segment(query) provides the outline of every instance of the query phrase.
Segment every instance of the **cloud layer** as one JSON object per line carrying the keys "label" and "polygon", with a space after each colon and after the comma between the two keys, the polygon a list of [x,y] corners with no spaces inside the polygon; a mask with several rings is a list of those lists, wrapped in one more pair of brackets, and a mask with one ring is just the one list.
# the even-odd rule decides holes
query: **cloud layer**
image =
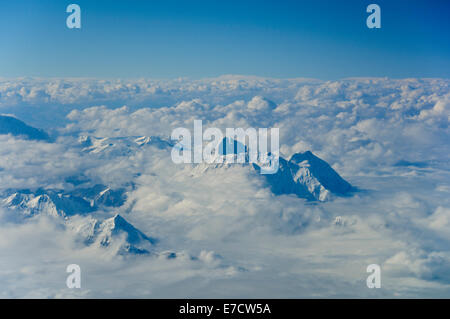
{"label": "cloud layer", "polygon": [[[95,213],[109,216],[118,212],[143,232],[159,239],[158,257],[118,256],[105,248],[79,245],[74,234],[51,218],[39,217],[25,223],[14,220],[8,208],[1,208],[0,253],[0,297],[440,297],[450,297],[450,228],[449,130],[450,102],[449,81],[442,79],[348,79],[328,82],[306,79],[273,79],[228,76],[195,81],[182,79],[169,81],[143,80],[5,79],[0,81],[0,112],[13,114],[36,125],[42,120],[55,142],[33,141],[0,134],[0,193],[7,193],[9,189],[30,189],[45,188],[69,190],[74,187],[66,178],[75,176],[113,187],[128,187],[127,200],[123,206]],[[281,154],[288,157],[297,152],[310,150],[328,162],[347,180],[362,190],[351,197],[339,197],[327,203],[312,204],[294,196],[272,194],[268,186],[248,167],[236,166],[205,171],[190,165],[175,165],[170,158],[170,150],[153,146],[129,149],[120,144],[112,151],[88,152],[79,141],[80,135],[105,138],[155,136],[168,137],[175,127],[192,128],[195,119],[203,120],[204,128],[211,127],[279,127]],[[75,262],[82,267],[83,289],[74,291],[65,287],[65,266]],[[374,262],[382,268],[382,289],[368,289],[366,267]],[[171,253],[178,258],[164,258]]]}

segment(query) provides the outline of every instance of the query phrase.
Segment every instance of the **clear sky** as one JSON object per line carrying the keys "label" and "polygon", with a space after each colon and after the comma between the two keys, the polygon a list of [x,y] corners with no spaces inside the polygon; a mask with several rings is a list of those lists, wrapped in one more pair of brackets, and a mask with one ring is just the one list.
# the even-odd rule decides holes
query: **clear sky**
{"label": "clear sky", "polygon": [[[224,74],[238,74],[277,77],[311,77],[323,79],[363,76],[416,77],[450,77],[450,1],[442,0],[342,0],[326,1],[320,0],[300,1],[228,0],[190,1],[84,0],[0,0],[0,77],[34,76],[51,77],[110,77],[133,78],[141,77],[160,78],[190,77],[197,78],[216,76]],[[71,3],[79,4],[82,11],[82,28],[78,30],[66,28],[66,6]],[[371,2],[381,6],[381,29],[368,29],[366,25],[366,8]]]}

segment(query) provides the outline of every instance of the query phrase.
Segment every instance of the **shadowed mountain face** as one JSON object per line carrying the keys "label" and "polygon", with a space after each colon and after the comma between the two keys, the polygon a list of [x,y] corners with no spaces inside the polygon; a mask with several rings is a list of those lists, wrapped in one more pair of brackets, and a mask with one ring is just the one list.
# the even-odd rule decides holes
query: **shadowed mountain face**
{"label": "shadowed mountain face", "polygon": [[9,116],[0,115],[0,134],[10,134],[16,136],[22,136],[28,139],[33,140],[49,140],[48,134],[42,130],[29,126],[23,122],[13,117]]}
{"label": "shadowed mountain face", "polygon": [[[274,174],[267,174],[259,175],[267,180],[271,190],[275,195],[292,194],[310,201],[326,201],[330,199],[334,196],[345,196],[356,190],[353,186],[342,178],[328,163],[316,156],[311,151],[305,151],[307,152],[294,154],[289,161],[279,156],[279,170]],[[233,139],[228,138],[224,138],[219,145],[219,156],[224,156],[245,154],[247,160],[243,165],[248,165],[248,150],[247,146]],[[230,167],[230,164],[205,164],[197,166],[201,168],[199,171],[206,171],[211,168],[225,168]],[[253,164],[253,168],[259,173],[261,173],[261,168],[258,164]]]}

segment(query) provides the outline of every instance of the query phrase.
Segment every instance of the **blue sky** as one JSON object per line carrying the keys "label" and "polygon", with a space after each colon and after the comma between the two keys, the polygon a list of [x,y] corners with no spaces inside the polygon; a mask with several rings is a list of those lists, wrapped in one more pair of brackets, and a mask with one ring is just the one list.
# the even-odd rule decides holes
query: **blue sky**
{"label": "blue sky", "polygon": [[[450,1],[362,0],[330,1],[252,1],[248,0],[206,1],[147,1],[125,0],[105,1],[101,0],[41,1],[18,0],[0,2],[0,77],[31,76],[54,77],[110,77],[133,78],[141,77],[164,78],[187,77],[198,78],[230,74],[239,74],[278,77],[310,77],[328,79],[358,76],[418,77],[450,77],[449,11]],[[71,3],[79,4],[82,11],[82,30],[67,29],[65,22],[67,15],[64,8]],[[366,28],[366,6],[375,2],[381,6],[382,29]]]}

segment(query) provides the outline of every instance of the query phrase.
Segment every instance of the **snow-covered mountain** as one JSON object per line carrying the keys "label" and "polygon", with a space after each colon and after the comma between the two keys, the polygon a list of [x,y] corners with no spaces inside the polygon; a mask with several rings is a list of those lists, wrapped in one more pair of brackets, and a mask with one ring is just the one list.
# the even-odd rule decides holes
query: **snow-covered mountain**
{"label": "snow-covered mountain", "polygon": [[30,190],[17,190],[9,191],[7,197],[2,200],[2,204],[8,208],[17,210],[26,217],[31,217],[40,214],[65,217],[69,216],[86,214],[97,210],[102,207],[119,207],[125,202],[126,198],[125,189],[120,189],[114,190],[104,185],[98,184],[91,187],[83,188],[79,188],[66,193],[64,190],[40,189],[33,192]]}
{"label": "snow-covered mountain", "polygon": [[[328,163],[316,156],[311,151],[305,151],[307,152],[294,154],[289,161],[291,164],[294,170],[296,178],[303,180],[309,184],[313,184],[317,183],[330,192],[339,195],[345,195],[354,190],[354,188],[337,173]],[[307,187],[311,193],[315,194],[314,188]]]}
{"label": "snow-covered mountain", "polygon": [[[294,194],[301,198],[309,200],[327,201],[334,195],[342,196],[349,194],[356,189],[346,181],[327,163],[313,154],[311,151],[305,151],[307,152],[294,154],[289,161],[281,157],[279,159],[279,170],[274,174],[260,175],[265,177],[273,193],[277,195],[288,194]],[[259,172],[260,168],[254,164],[255,169]]]}
{"label": "snow-covered mountain", "polygon": [[[261,178],[265,178],[269,185],[272,192],[277,195],[288,194],[294,194],[300,198],[306,199],[310,201],[326,201],[331,199],[333,195],[341,196],[348,195],[356,189],[353,186],[342,178],[328,163],[316,156],[310,151],[305,151],[307,152],[294,154],[289,161],[279,156],[279,170],[274,174],[260,174],[261,167],[256,164],[251,165],[258,173]],[[203,163],[196,165],[192,172],[192,176],[197,176],[200,174],[216,169],[228,169],[237,165],[251,167],[248,162],[248,148],[236,141],[224,138],[219,146],[219,156],[222,159],[216,163],[209,164]],[[237,164],[237,157],[240,153],[245,153],[246,163]]]}
{"label": "snow-covered mountain", "polygon": [[112,217],[102,221],[90,216],[83,218],[75,218],[70,220],[67,224],[69,229],[73,230],[85,245],[97,245],[103,247],[110,247],[115,246],[119,254],[125,254],[129,253],[136,254],[149,254],[153,246],[157,243],[157,239],[149,237],[129,223],[124,218],[118,214],[116,214]]}
{"label": "snow-covered mountain", "polygon": [[243,163],[236,163],[236,154],[219,155],[223,159],[218,163],[204,163],[196,164],[190,172],[190,176],[195,177],[205,173],[220,169],[232,169],[238,166],[243,167],[254,168],[259,178],[264,178],[267,182],[271,190],[275,195],[292,194],[310,201],[328,201],[334,196],[345,196],[350,194],[356,190],[351,184],[346,181],[327,163],[313,154],[309,151],[306,152],[294,154],[289,161],[280,156],[279,161],[279,170],[274,174],[260,174],[260,167],[256,164],[251,165],[247,162]]}
{"label": "snow-covered mountain", "polygon": [[[327,163],[309,151],[295,154],[288,160],[280,157],[278,173],[259,175],[267,180],[271,190],[275,195],[292,194],[310,201],[327,201],[334,195],[341,196],[346,195],[355,190],[350,183],[346,181]],[[107,156],[126,156],[132,154],[144,146],[154,146],[160,149],[170,149],[175,144],[168,140],[156,136],[101,138],[90,136],[80,136],[79,143],[83,146],[82,151],[94,154],[99,154]],[[235,140],[224,138],[219,146],[218,156],[223,158],[219,163],[208,164],[204,163],[195,165],[190,174],[194,176],[216,169],[228,169],[236,165],[252,167],[259,173],[261,168],[257,165],[250,166],[248,162],[248,148]],[[234,164],[239,153],[245,153],[246,163]],[[115,196],[110,191],[107,196]]]}
{"label": "snow-covered mountain", "polygon": [[58,193],[52,190],[39,190],[34,193],[28,190],[20,190],[10,195],[6,198],[2,200],[2,204],[8,208],[16,210],[25,217],[31,217],[42,214],[42,215],[66,217],[78,214],[84,214],[95,211],[95,207],[91,206],[89,202],[80,197],[62,193]]}
{"label": "snow-covered mountain", "polygon": [[78,141],[82,147],[82,151],[87,153],[111,156],[126,156],[145,146],[153,146],[159,149],[170,149],[174,144],[170,141],[157,136],[124,137],[114,137],[110,138],[108,137],[80,136]]}
{"label": "snow-covered mountain", "polygon": [[[67,189],[7,190],[0,203],[24,219],[39,215],[50,216],[60,219],[61,224],[75,232],[80,241],[88,246],[95,245],[113,250],[120,254],[147,254],[152,252],[157,240],[146,235],[129,223],[117,213],[116,208],[125,204],[130,185],[135,185],[133,180],[123,188],[113,189],[103,184],[94,184],[87,178],[81,175],[66,178],[63,185],[68,185]],[[279,169],[275,174],[261,175],[259,165],[249,165],[248,160],[247,147],[225,137],[222,142],[218,156],[223,157],[223,163],[207,164],[196,164],[192,170],[187,170],[192,177],[223,169],[233,169],[239,166],[249,170],[250,174],[265,179],[274,195],[292,194],[310,201],[327,201],[334,195],[345,195],[353,191],[353,187],[347,182],[327,163],[310,152],[294,154],[289,160],[279,157]],[[155,147],[161,150],[169,150],[175,145],[169,140],[154,136],[101,138],[92,136],[81,136],[78,140],[79,153],[99,155],[101,159],[128,156],[147,146]],[[37,129],[30,128],[15,118],[2,119],[11,124],[8,133],[24,135],[30,138],[44,139],[49,137]],[[237,155],[244,155],[247,162],[235,165]],[[114,217],[98,218],[98,211],[102,217],[106,214]]]}
{"label": "snow-covered mountain", "polygon": [[[310,150],[303,153],[297,153],[292,156],[289,161],[280,156],[279,161],[279,170],[274,174],[262,174],[269,184],[272,191],[275,195],[288,194],[294,194],[301,198],[309,200],[327,201],[334,195],[342,196],[350,193],[356,189],[341,177],[328,163],[316,156]],[[222,158],[221,164],[200,164],[195,169],[196,174],[217,168],[230,168],[233,164],[228,164],[234,162],[239,153],[245,153],[247,163],[248,161],[248,148],[235,140],[224,138],[219,146],[219,154]],[[262,167],[255,164],[253,166],[259,174]],[[246,166],[249,163],[239,164]]]}
{"label": "snow-covered mountain", "polygon": [[12,116],[0,115],[0,134],[11,134],[11,135],[24,137],[31,140],[49,140],[48,134],[42,130],[29,126],[23,122]]}
{"label": "snow-covered mountain", "polygon": [[70,193],[52,190],[38,190],[34,192],[27,190],[15,191],[1,201],[3,205],[19,215],[18,217],[23,217],[22,221],[35,216],[49,216],[59,218],[62,225],[75,232],[82,242],[88,246],[93,244],[103,247],[114,247],[119,254],[146,254],[150,252],[150,247],[157,243],[156,239],[148,237],[129,223],[121,216],[117,214],[110,218],[102,220],[95,218],[90,214],[95,212],[102,208],[112,208],[122,206],[126,198],[124,189],[114,190],[102,185],[96,185],[90,188],[80,188]]}

